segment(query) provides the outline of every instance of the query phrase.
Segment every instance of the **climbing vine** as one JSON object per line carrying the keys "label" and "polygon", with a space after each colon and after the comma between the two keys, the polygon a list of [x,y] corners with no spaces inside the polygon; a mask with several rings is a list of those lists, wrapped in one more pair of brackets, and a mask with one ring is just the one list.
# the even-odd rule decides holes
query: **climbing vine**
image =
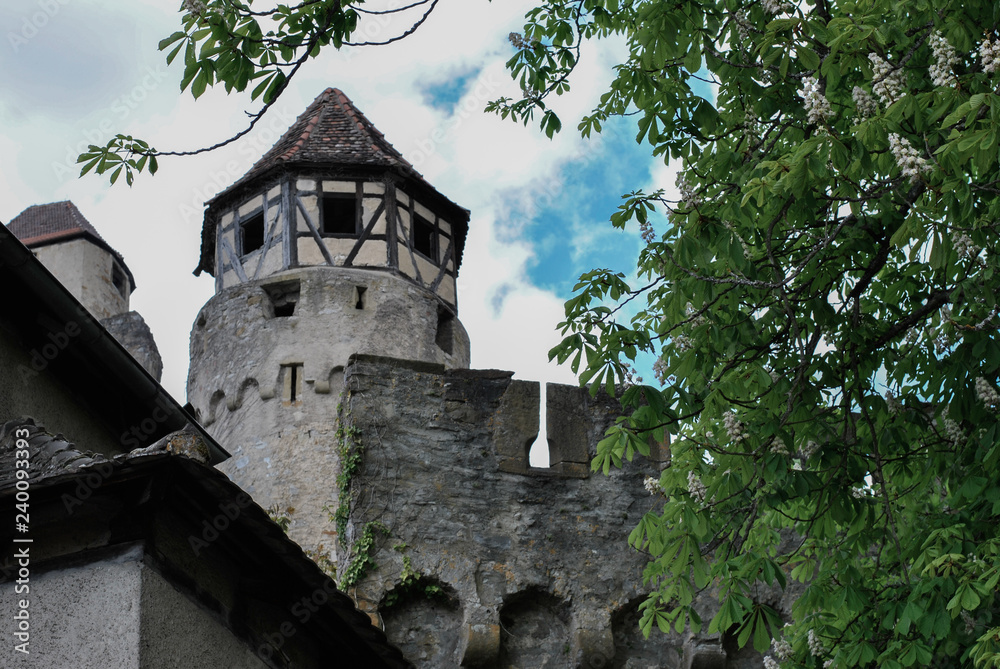
{"label": "climbing vine", "polygon": [[398,584],[389,592],[385,596],[383,603],[383,608],[389,608],[402,602],[414,599],[447,600],[448,596],[441,586],[414,569],[411,557],[404,552],[410,547],[404,541],[393,546],[394,550],[402,555],[403,564]]}
{"label": "climbing vine", "polygon": [[380,521],[370,521],[364,525],[360,536],[354,543],[351,550],[351,557],[348,565],[341,576],[339,585],[342,590],[357,584],[369,571],[377,568],[371,552],[378,534],[389,535],[389,528]]}
{"label": "climbing vine", "polygon": [[[359,429],[352,425],[345,425],[344,416],[339,422],[336,434],[338,455],[340,460],[340,472],[337,477],[338,491],[338,501],[337,508],[333,515],[333,519],[336,525],[338,537],[344,537],[346,533],[347,522],[353,497],[351,490],[351,484],[353,477],[360,467],[364,453],[364,446],[360,439],[361,433]],[[338,406],[338,414],[342,413]]]}

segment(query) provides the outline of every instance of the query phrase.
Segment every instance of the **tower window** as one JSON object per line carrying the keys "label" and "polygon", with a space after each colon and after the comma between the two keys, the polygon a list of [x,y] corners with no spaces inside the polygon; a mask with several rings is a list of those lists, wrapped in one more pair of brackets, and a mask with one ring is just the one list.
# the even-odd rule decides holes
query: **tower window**
{"label": "tower window", "polygon": [[366,301],[366,287],[360,286],[356,286],[354,293],[354,301],[355,309],[361,310],[365,309]]}
{"label": "tower window", "polygon": [[291,364],[282,366],[283,403],[287,405],[293,405],[301,402],[302,388],[303,364]]}
{"label": "tower window", "polygon": [[261,248],[264,243],[264,219],[263,212],[259,212],[240,222],[241,255],[246,255]]}
{"label": "tower window", "polygon": [[431,260],[436,264],[438,263],[437,252],[437,235],[434,225],[422,217],[415,214],[413,228],[413,249]]}
{"label": "tower window", "polygon": [[277,318],[286,318],[293,315],[300,295],[300,284],[298,280],[271,284],[262,287],[269,298],[271,309],[267,315],[272,315]]}
{"label": "tower window", "polygon": [[322,228],[321,233],[325,235],[345,235],[354,236],[358,235],[358,199],[352,194],[323,194],[322,199],[322,209],[321,214]]}
{"label": "tower window", "polygon": [[124,272],[117,262],[112,262],[112,283],[114,287],[123,298],[128,299],[128,281]]}

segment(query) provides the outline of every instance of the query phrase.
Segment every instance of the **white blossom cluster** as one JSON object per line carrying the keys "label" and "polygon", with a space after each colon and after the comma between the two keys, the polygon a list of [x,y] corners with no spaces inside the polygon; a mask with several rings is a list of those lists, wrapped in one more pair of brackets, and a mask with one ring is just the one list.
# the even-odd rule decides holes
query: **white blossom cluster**
{"label": "white blossom cluster", "polygon": [[694,471],[688,472],[687,485],[689,494],[700,503],[704,503],[707,493],[707,489],[698,476]]}
{"label": "white blossom cluster", "polygon": [[666,382],[667,368],[665,363],[662,358],[657,358],[652,365],[654,376],[658,382],[663,386]]}
{"label": "white blossom cluster", "polygon": [[640,235],[645,244],[649,244],[655,241],[655,232],[653,226],[647,219],[639,222]]}
{"label": "white blossom cluster", "polygon": [[727,412],[723,417],[723,422],[728,435],[733,444],[740,443],[745,437],[745,429],[743,423],[737,418],[735,414]]}
{"label": "white blossom cluster", "polygon": [[803,460],[808,460],[814,456],[819,449],[819,445],[814,441],[810,440],[801,448],[800,453]]}
{"label": "white blossom cluster", "polygon": [[955,250],[959,257],[974,257],[978,255],[980,250],[979,247],[975,246],[970,237],[964,233],[960,233],[952,236],[952,243]]}
{"label": "white blossom cluster", "polygon": [[676,177],[675,182],[680,194],[679,206],[683,209],[692,209],[698,206],[702,201],[700,196],[695,192],[693,187],[688,180],[686,174],[679,172]]}
{"label": "white blossom cluster", "polygon": [[968,612],[963,610],[961,614],[961,619],[964,625],[964,630],[966,634],[970,634],[974,632],[976,623],[975,620]]}
{"label": "white blossom cluster", "polygon": [[803,86],[799,93],[803,100],[809,123],[817,125],[824,123],[832,114],[830,104],[821,91],[818,79],[811,76],[804,78],[802,82]]}
{"label": "white blossom cluster", "polygon": [[825,653],[825,649],[821,641],[815,633],[815,631],[810,629],[807,636],[808,646],[811,654],[815,656],[820,656]]}
{"label": "white blossom cluster", "polygon": [[770,452],[775,454],[782,455],[790,455],[787,445],[781,438],[775,439],[775,440],[770,449]]}
{"label": "white blossom cluster", "polygon": [[693,346],[692,340],[687,336],[683,334],[680,334],[673,337],[672,341],[675,347],[678,352],[684,352],[690,350]]}
{"label": "white blossom cluster", "polygon": [[[782,636],[781,638],[776,637],[772,639],[771,649],[774,656],[782,661],[789,659],[793,652],[793,650],[790,643]],[[788,627],[787,623],[784,627]]]}
{"label": "white blossom cluster", "polygon": [[851,487],[851,495],[856,499],[863,499],[867,496],[865,491],[863,488]]}
{"label": "white blossom cluster", "polygon": [[948,417],[946,412],[943,416],[943,425],[946,436],[951,443],[956,446],[961,445],[965,440],[965,436],[959,424],[955,421],[949,418]]}
{"label": "white blossom cluster", "polygon": [[202,0],[184,0],[183,5],[183,9],[195,16],[201,16],[206,10],[206,6]]}
{"label": "white blossom cluster", "polygon": [[920,174],[931,170],[931,165],[908,141],[895,133],[890,133],[889,138],[890,149],[903,175],[914,181],[919,179]]}
{"label": "white blossom cluster", "polygon": [[773,658],[769,656],[763,658],[763,665],[764,669],[780,669],[780,664]]}
{"label": "white blossom cluster", "polygon": [[644,487],[651,495],[655,495],[660,494],[661,490],[658,479],[650,476],[646,476],[644,480]]}
{"label": "white blossom cluster", "polygon": [[978,377],[975,382],[975,387],[976,393],[980,400],[990,409],[997,409],[1000,405],[1000,396],[991,384],[982,377]]}
{"label": "white blossom cluster", "polygon": [[750,37],[750,24],[745,11],[739,10],[734,15],[734,21],[736,25],[738,34],[741,42],[747,42]]}
{"label": "white blossom cluster", "polygon": [[932,81],[935,86],[952,86],[957,84],[957,79],[953,71],[953,67],[959,60],[955,50],[940,33],[935,32],[930,38],[930,42],[934,58],[934,62],[929,69]]}
{"label": "white blossom cluster", "polygon": [[887,405],[887,409],[890,415],[896,415],[901,411],[902,405],[891,390],[887,390],[885,394],[885,400]]}
{"label": "white blossom cluster", "polygon": [[869,59],[872,65],[873,73],[872,90],[884,105],[888,106],[904,95],[906,85],[904,73],[900,70],[893,70],[889,63],[876,54],[870,52]]}
{"label": "white blossom cluster", "polygon": [[988,39],[983,42],[979,48],[979,55],[981,59],[984,72],[991,74],[996,72],[1000,67],[1000,40]]}
{"label": "white blossom cluster", "polygon": [[762,6],[765,12],[772,15],[776,15],[787,11],[792,8],[790,4],[781,0],[762,0]]}
{"label": "white blossom cluster", "polygon": [[855,86],[852,92],[852,96],[855,103],[859,116],[863,119],[869,118],[875,115],[878,111],[878,107],[877,103],[872,95],[859,86]]}

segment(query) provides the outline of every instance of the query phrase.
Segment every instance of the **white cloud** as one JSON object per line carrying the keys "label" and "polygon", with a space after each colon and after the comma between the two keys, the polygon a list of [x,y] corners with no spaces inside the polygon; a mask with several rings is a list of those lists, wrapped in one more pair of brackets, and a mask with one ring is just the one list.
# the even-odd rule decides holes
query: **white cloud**
{"label": "white cloud", "polygon": [[[155,42],[177,28],[176,15],[159,0],[128,3],[128,8],[113,0],[72,0],[48,28],[61,39],[50,45],[45,70],[36,72],[39,85],[56,94],[38,97],[20,76],[10,80],[8,102],[0,111],[0,151],[6,157],[0,195],[0,220],[7,222],[29,205],[71,198],[113,247],[123,253],[139,284],[132,303],[151,326],[165,361],[164,386],[179,399],[184,399],[190,327],[199,309],[214,291],[211,276],[192,277],[199,255],[202,202],[240,177],[325,87],[342,88],[386,136],[443,193],[472,212],[471,229],[460,278],[460,317],[471,334],[474,366],[514,369],[521,378],[574,382],[568,370],[547,363],[547,351],[561,339],[554,329],[563,314],[563,298],[531,285],[526,269],[536,256],[514,211],[530,215],[549,189],[561,187],[560,168],[584,155],[587,145],[574,130],[577,119],[592,108],[611,77],[609,65],[622,46],[611,41],[587,50],[571,94],[555,101],[567,129],[552,142],[536,129],[481,113],[488,99],[521,94],[503,67],[510,54],[506,33],[519,29],[531,0],[496,3],[443,0],[434,16],[414,36],[395,45],[326,53],[306,65],[284,96],[253,133],[225,149],[195,158],[163,158],[157,177],[142,176],[133,187],[107,187],[104,178],[74,179],[72,159],[83,143],[103,143],[113,132],[127,130],[163,150],[186,150],[218,142],[246,125],[246,112],[258,109],[247,97],[210,91],[197,102],[177,91],[178,63],[166,75]],[[75,81],[62,75],[80,55],[94,50],[113,53],[122,67],[92,81]],[[430,106],[423,92],[427,86],[470,71],[477,74],[452,112]],[[70,9],[86,12],[87,25],[106,26],[92,31],[61,31],[55,22],[73,19]],[[35,0],[18,0],[4,11],[15,18],[36,6]],[[598,244],[602,235],[578,228],[573,232],[582,244]],[[116,36],[124,23],[137,38]],[[392,34],[388,25],[375,36]]]}

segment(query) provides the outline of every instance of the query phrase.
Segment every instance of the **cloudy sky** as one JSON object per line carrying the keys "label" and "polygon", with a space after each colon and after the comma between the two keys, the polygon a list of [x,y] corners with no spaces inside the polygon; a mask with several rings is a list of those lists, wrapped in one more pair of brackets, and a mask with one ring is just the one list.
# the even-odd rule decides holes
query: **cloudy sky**
{"label": "cloudy sky", "polygon": [[[437,189],[472,212],[470,234],[459,278],[459,314],[472,339],[472,367],[512,369],[522,379],[574,383],[571,372],[547,362],[546,351],[560,340],[555,328],[577,276],[597,266],[630,271],[639,248],[638,234],[613,230],[607,220],[626,191],[674,184],[671,174],[636,144],[628,128],[612,126],[599,139],[583,141],[573,129],[581,116],[591,110],[609,81],[622,44],[607,42],[587,48],[571,92],[556,103],[567,129],[553,141],[537,130],[481,112],[489,99],[520,94],[503,67],[513,52],[506,35],[521,28],[529,1],[443,0],[418,33],[392,46],[329,50],[305,66],[289,89],[252,134],[222,150],[191,158],[164,159],[156,177],[141,176],[132,187],[109,187],[104,177],[77,178],[76,155],[90,143],[104,144],[116,131],[134,134],[162,150],[191,150],[218,142],[245,127],[245,111],[257,109],[248,97],[210,91],[198,101],[179,93],[180,61],[168,68],[155,44],[178,28],[180,0],[4,0],[0,9],[0,220],[8,222],[29,205],[70,199],[124,258],[137,279],[132,305],[151,326],[164,360],[163,386],[184,402],[189,331],[198,311],[213,293],[212,277],[192,275],[198,256],[204,202],[241,176],[324,88],[338,86]],[[384,39],[399,27],[371,20],[361,28],[373,39]]]}

